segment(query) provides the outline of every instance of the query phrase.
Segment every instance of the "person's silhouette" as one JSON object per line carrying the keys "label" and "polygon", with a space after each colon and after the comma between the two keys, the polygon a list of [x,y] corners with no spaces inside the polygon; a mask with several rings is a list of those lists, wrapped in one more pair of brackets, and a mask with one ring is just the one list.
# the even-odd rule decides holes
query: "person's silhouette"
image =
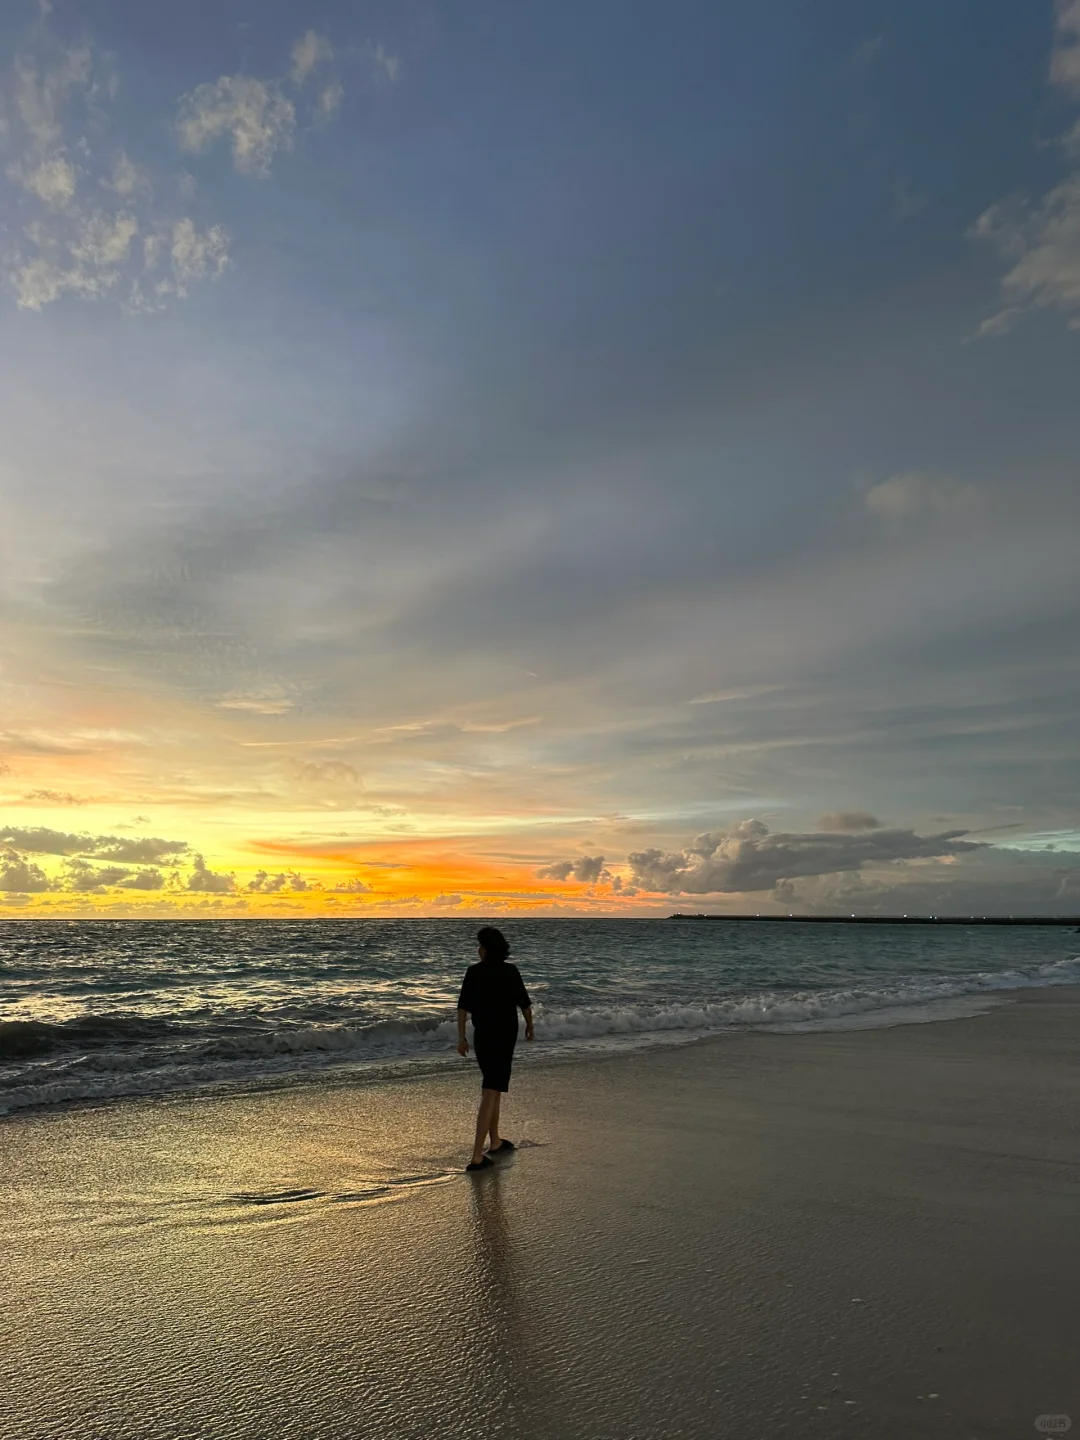
{"label": "person's silhouette", "polygon": [[[534,1034],[531,1001],[518,969],[508,961],[510,947],[503,933],[494,927],[483,927],[478,933],[478,962],[467,968],[458,1000],[458,1052],[465,1057],[469,1051],[465,1025],[470,1015],[473,1023],[475,1056],[482,1073],[482,1095],[478,1113],[472,1157],[466,1169],[474,1172],[493,1164],[489,1156],[513,1150],[515,1145],[499,1136],[499,1113],[502,1093],[508,1091],[518,1028],[517,1012],[520,1007],[526,1022],[526,1039],[532,1041]],[[485,1156],[484,1145],[490,1136],[489,1154]]]}

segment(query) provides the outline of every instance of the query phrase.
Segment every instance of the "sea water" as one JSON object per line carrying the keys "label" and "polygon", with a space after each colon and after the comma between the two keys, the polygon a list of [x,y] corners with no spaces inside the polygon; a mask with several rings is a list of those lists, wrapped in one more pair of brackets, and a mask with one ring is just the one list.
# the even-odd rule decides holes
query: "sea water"
{"label": "sea water", "polygon": [[[457,993],[464,967],[475,959],[476,921],[406,919],[402,920],[0,922],[0,1112],[113,1097],[287,1085],[348,1076],[367,1079],[463,1063],[455,1053]],[[514,920],[502,922],[534,1002],[537,1040],[528,1057],[577,1055],[684,1040],[745,1027],[796,1030],[916,1022],[979,1011],[1013,988],[1080,982],[1080,934],[1066,927],[838,924],[701,920]]]}

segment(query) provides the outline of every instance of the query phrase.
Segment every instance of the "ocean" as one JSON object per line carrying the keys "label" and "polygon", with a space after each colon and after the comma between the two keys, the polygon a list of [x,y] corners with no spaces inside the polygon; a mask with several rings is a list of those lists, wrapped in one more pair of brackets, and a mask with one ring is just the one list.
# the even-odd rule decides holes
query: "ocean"
{"label": "ocean", "polygon": [[[68,921],[0,923],[0,1115],[77,1102],[105,1102],[125,1096],[207,1093],[355,1078],[361,1081],[466,1063],[455,1053],[455,1005],[462,972],[475,957],[476,920],[406,919],[313,921]],[[785,1031],[922,1022],[979,1011],[1015,987],[1080,983],[1080,934],[1066,927],[805,924],[670,920],[512,920],[501,922],[534,1001],[537,1040],[522,1061],[677,1042],[748,1027]]]}

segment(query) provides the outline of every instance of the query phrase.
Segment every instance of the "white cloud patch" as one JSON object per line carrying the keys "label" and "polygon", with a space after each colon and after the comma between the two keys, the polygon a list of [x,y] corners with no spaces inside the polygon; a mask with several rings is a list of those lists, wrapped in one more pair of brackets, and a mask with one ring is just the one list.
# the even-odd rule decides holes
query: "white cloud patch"
{"label": "white cloud patch", "polygon": [[[90,44],[65,49],[50,38],[46,10],[35,33],[32,56],[20,55],[0,85],[0,143],[8,151],[4,173],[18,199],[9,219],[10,244],[0,258],[0,274],[21,309],[38,310],[69,295],[86,300],[113,299],[130,312],[151,312],[188,295],[192,284],[217,280],[229,265],[229,236],[220,225],[200,223],[194,216],[175,213],[194,203],[199,187],[191,174],[152,176],[110,134],[110,113],[117,94],[117,77]],[[345,92],[328,39],[311,29],[293,43],[286,75],[267,78],[233,74],[200,84],[179,99],[172,127],[181,150],[199,155],[218,143],[227,144],[236,171],[266,179],[277,156],[293,148],[298,125],[323,126],[340,111]],[[379,78],[395,80],[399,61],[382,46],[368,43],[362,51]]]}
{"label": "white cloud patch", "polygon": [[681,852],[667,853],[655,848],[629,854],[632,884],[643,890],[671,894],[723,894],[770,891],[783,882],[800,877],[856,872],[869,865],[881,865],[896,861],[952,857],[985,848],[981,843],[963,839],[965,831],[952,831],[932,836],[919,836],[912,831],[879,829],[865,834],[836,833],[774,834],[759,820],[747,820],[728,832],[701,835]]}
{"label": "white cloud patch", "polygon": [[180,293],[186,294],[186,286],[191,282],[219,276],[229,262],[227,237],[221,227],[215,226],[205,232],[199,232],[193,221],[185,217],[172,225],[169,250],[173,275]]}
{"label": "white cloud patch", "polygon": [[376,43],[368,48],[373,67],[377,73],[393,84],[396,80],[399,72],[399,58],[390,52],[380,43]]}
{"label": "white cloud patch", "polygon": [[[201,153],[220,140],[228,142],[236,171],[267,179],[277,154],[292,150],[299,118],[317,125],[326,124],[341,107],[345,91],[334,66],[334,52],[326,37],[311,29],[293,43],[287,76],[262,79],[243,75],[222,76],[214,82],[202,84],[180,101],[175,126],[180,147],[191,153]],[[396,69],[394,57],[383,56]]]}
{"label": "white cloud patch", "polygon": [[[992,338],[1009,332],[1030,310],[1055,309],[1068,317],[1069,328],[1080,328],[1080,216],[1080,170],[1074,170],[1036,202],[1018,196],[991,206],[978,219],[970,232],[974,238],[992,244],[1010,265],[1001,282],[1005,308],[981,323],[975,337]],[[1058,8],[1049,75],[1050,81],[1073,99],[1080,101],[1080,0],[1066,0]],[[1065,139],[1064,150],[1074,155],[1080,150],[1080,120]]]}
{"label": "white cloud patch", "polygon": [[333,58],[333,52],[328,40],[313,30],[309,30],[306,34],[297,40],[292,47],[290,76],[294,84],[299,86],[304,84],[319,65],[330,63]]}
{"label": "white cloud patch", "polygon": [[192,218],[171,216],[156,196],[150,179],[111,134],[111,107],[116,95],[115,77],[89,44],[64,50],[44,32],[35,38],[35,57],[18,56],[7,76],[0,79],[0,136],[9,155],[3,173],[11,188],[6,200],[9,242],[0,259],[0,275],[20,308],[37,311],[70,295],[90,302],[112,299],[131,310],[157,310],[169,299],[185,296],[192,282],[218,278],[228,263],[228,238],[219,226],[201,229]]}
{"label": "white cloud patch", "polygon": [[335,81],[324,87],[320,92],[316,107],[316,122],[323,124],[327,123],[340,108],[344,95],[344,89],[340,82]]}
{"label": "white cloud patch", "polygon": [[146,178],[135,164],[123,152],[115,159],[110,176],[101,181],[102,185],[123,197],[132,196],[141,187],[147,184]]}
{"label": "white cloud patch", "polygon": [[64,155],[54,155],[31,166],[18,163],[11,165],[7,172],[10,177],[49,207],[64,206],[73,199],[76,191],[77,173],[74,165]]}
{"label": "white cloud patch", "polygon": [[873,515],[895,529],[929,517],[970,513],[978,507],[979,493],[975,486],[957,481],[949,476],[918,472],[909,472],[893,476],[870,487],[864,497],[866,507]]}
{"label": "white cloud patch", "polygon": [[230,144],[234,165],[239,172],[269,177],[272,159],[280,149],[291,149],[296,120],[295,106],[282,92],[279,82],[235,75],[220,77],[216,82],[203,84],[181,100],[176,123],[177,136],[182,149],[192,153],[200,153],[218,139],[226,138]]}
{"label": "white cloud patch", "polygon": [[89,46],[82,45],[36,61],[21,55],[15,61],[13,91],[14,109],[36,152],[42,155],[61,149],[64,141],[64,113],[74,100],[80,99],[84,102],[96,92],[93,55]]}

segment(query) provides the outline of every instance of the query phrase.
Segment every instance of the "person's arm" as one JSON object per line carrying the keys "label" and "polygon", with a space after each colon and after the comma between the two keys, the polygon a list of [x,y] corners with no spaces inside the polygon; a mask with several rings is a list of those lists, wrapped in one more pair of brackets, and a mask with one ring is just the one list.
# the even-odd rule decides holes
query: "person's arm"
{"label": "person's arm", "polygon": [[458,1008],[457,1013],[458,1039],[457,1048],[460,1055],[467,1056],[469,1048],[466,1036],[466,1026],[468,1015],[468,1011],[462,1008]]}
{"label": "person's arm", "polygon": [[515,967],[518,991],[517,996],[517,1004],[523,1013],[526,1025],[526,1039],[531,1041],[534,1037],[534,1030],[532,1013],[531,1000],[520,973]]}

